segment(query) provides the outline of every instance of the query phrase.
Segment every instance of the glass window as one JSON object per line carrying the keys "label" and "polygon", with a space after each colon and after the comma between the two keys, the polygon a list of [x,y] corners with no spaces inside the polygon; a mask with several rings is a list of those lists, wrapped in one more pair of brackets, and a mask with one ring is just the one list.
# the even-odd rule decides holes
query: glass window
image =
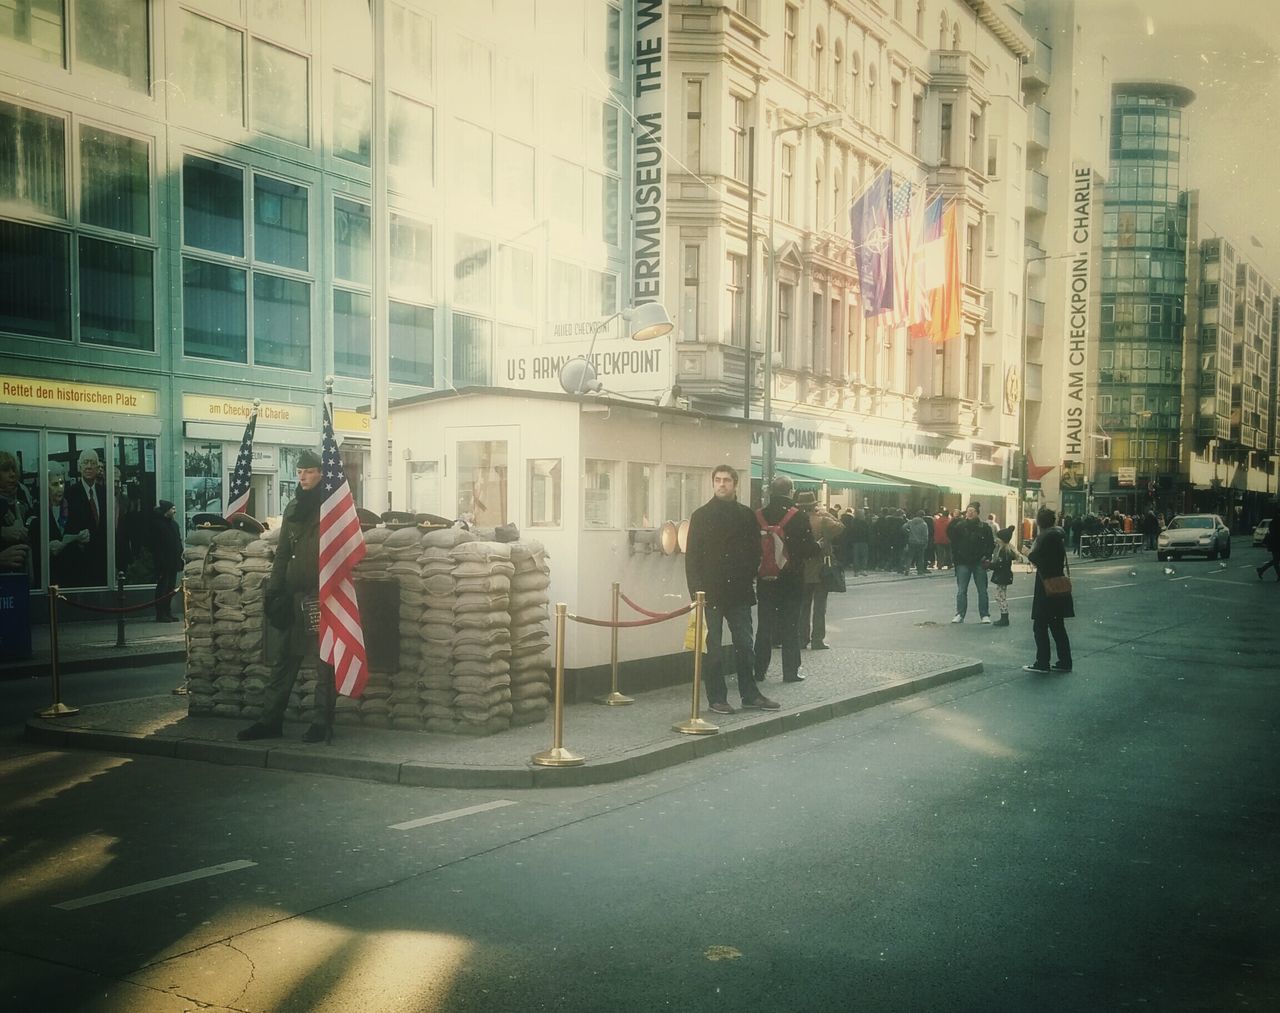
{"label": "glass window", "polygon": [[533,527],[559,527],[562,522],[562,467],[560,459],[529,459],[528,464],[528,526]]}
{"label": "glass window", "polygon": [[0,277],[5,281],[0,286],[0,331],[36,337],[71,340],[70,292],[70,257],[69,238],[65,233],[0,219]]}
{"label": "glass window", "polygon": [[180,10],[182,37],[174,71],[179,94],[184,102],[201,106],[238,125],[243,125],[244,81],[244,38],[241,32],[185,10]]}
{"label": "glass window", "polygon": [[553,259],[550,268],[549,317],[555,321],[571,321],[578,320],[582,311],[582,269],[576,265]]}
{"label": "glass window", "polygon": [[618,79],[621,75],[621,13],[619,9],[611,5],[606,10],[605,67],[611,77]]}
{"label": "glass window", "polygon": [[368,295],[337,289],[333,292],[334,333],[334,369],[339,375],[363,378],[370,378],[371,334],[371,315],[372,301]]}
{"label": "glass window", "polygon": [[254,30],[294,45],[305,47],[307,40],[306,0],[250,0],[251,19]]}
{"label": "glass window", "polygon": [[613,273],[588,270],[587,275],[588,297],[588,315],[610,316],[618,310],[618,276]]}
{"label": "glass window", "polygon": [[461,192],[485,203],[493,201],[493,136],[490,131],[463,121],[457,121],[458,149],[455,162],[455,182]]}
{"label": "glass window", "polygon": [[[39,455],[39,434],[34,431],[0,430],[0,547],[6,554],[2,569],[9,573],[25,573],[31,578],[33,586],[40,586],[44,569],[41,562],[41,487],[45,481]],[[63,547],[61,526],[50,535],[59,553]],[[61,497],[62,489],[60,485],[57,491]]]}
{"label": "glass window", "polygon": [[66,216],[65,171],[65,122],[61,118],[0,101],[0,208],[21,213],[33,212],[59,218]]}
{"label": "glass window", "polygon": [[308,192],[305,186],[254,174],[254,256],[257,261],[305,271],[308,266]]}
{"label": "glass window", "polygon": [[534,255],[530,251],[516,247],[501,245],[499,249],[499,305],[504,315],[525,319],[531,318],[536,310],[535,269]]}
{"label": "glass window", "polygon": [[370,211],[367,206],[341,197],[334,197],[334,269],[335,277],[355,283],[369,284],[371,280],[371,228]]}
{"label": "glass window", "polygon": [[655,522],[652,515],[654,484],[656,465],[629,461],[627,465],[626,514],[626,528],[649,528],[654,526]]}
{"label": "glass window", "polygon": [[454,312],[452,319],[453,382],[455,387],[472,386],[488,386],[490,381],[492,354],[492,327],[490,321]]}
{"label": "glass window", "polygon": [[247,331],[246,272],[232,267],[185,258],[183,262],[183,283],[184,351],[186,355],[242,363],[247,362]]}
{"label": "glass window", "polygon": [[493,57],[489,48],[468,38],[459,36],[453,49],[456,80],[467,82],[467,86],[459,91],[457,97],[466,106],[478,113],[488,114],[492,104]]}
{"label": "glass window", "polygon": [[535,197],[534,149],[517,141],[501,136],[498,140],[497,178],[497,200],[499,207],[519,220],[526,220],[533,217]]}
{"label": "glass window", "polygon": [[255,131],[305,146],[309,145],[308,59],[255,38],[253,45],[252,71],[253,75],[252,127]]}
{"label": "glass window", "polygon": [[256,364],[299,370],[309,370],[311,366],[310,285],[303,282],[255,272],[254,281],[254,360]]}
{"label": "glass window", "polygon": [[458,441],[457,446],[457,515],[473,514],[478,526],[498,526],[508,522],[508,451],[506,441],[496,440]]}
{"label": "glass window", "polygon": [[390,217],[390,287],[392,294],[409,299],[430,300],[433,292],[433,251],[431,226],[394,213]]}
{"label": "glass window", "polygon": [[536,116],[534,78],[529,68],[508,57],[502,57],[498,63],[498,80],[499,112],[503,129],[527,135],[534,131],[537,123]]}
{"label": "glass window", "polygon": [[555,219],[578,229],[582,229],[583,217],[583,172],[580,166],[554,156],[551,160],[551,213]]}
{"label": "glass window", "polygon": [[111,573],[124,572],[126,584],[141,584],[155,582],[155,572],[150,553],[151,534],[157,499],[156,463],[156,440],[149,438],[118,435],[114,440],[115,452],[112,486],[114,490],[114,564]]}
{"label": "glass window", "polygon": [[601,133],[602,163],[605,168],[611,171],[618,171],[619,165],[619,112],[618,107],[610,102],[606,102],[601,104]]}
{"label": "glass window", "polygon": [[147,0],[94,0],[76,3],[76,60],[116,75],[129,88],[144,93],[149,90],[149,25]]}
{"label": "glass window", "polygon": [[601,239],[608,244],[614,246],[619,245],[620,240],[619,221],[620,199],[620,184],[618,179],[613,177],[605,177],[603,182],[602,203],[602,228]]}
{"label": "glass window", "polygon": [[193,518],[200,513],[223,514],[222,464],[223,460],[223,448],[220,442],[198,443],[189,440],[184,446],[184,481],[183,500],[184,512],[188,528],[192,526]]}
{"label": "glass window", "polygon": [[333,152],[336,156],[366,166],[370,164],[370,141],[372,110],[372,90],[368,82],[339,71],[334,71]]}
{"label": "glass window", "polygon": [[434,108],[393,94],[389,96],[388,117],[388,159],[391,166],[411,170],[409,178],[420,185],[434,185]]}
{"label": "glass window", "polygon": [[0,37],[6,37],[31,48],[28,54],[49,63],[64,65],[64,0],[19,0],[18,4],[11,2],[5,3],[6,14],[0,17]]}
{"label": "glass window", "polygon": [[458,234],[455,238],[454,287],[454,301],[459,304],[487,308],[491,306],[493,298],[491,276],[492,245],[485,239]]}
{"label": "glass window", "polygon": [[434,310],[429,307],[416,306],[392,301],[389,307],[389,325],[390,379],[394,382],[430,387],[434,385]]}
{"label": "glass window", "polygon": [[664,480],[664,501],[665,519],[678,521],[689,518],[694,510],[705,500],[706,476],[702,470],[689,469],[667,468]]}
{"label": "glass window", "polygon": [[106,468],[109,460],[107,438],[101,435],[50,433],[47,438],[49,467],[65,475],[64,497],[67,505],[65,516],[66,531],[85,534],[75,544],[74,557],[60,559],[60,581],[68,587],[101,587],[107,584],[109,554],[113,548],[108,533],[112,531],[116,502],[109,486]]}
{"label": "glass window", "polygon": [[398,4],[392,3],[387,8],[386,36],[388,45],[388,78],[393,88],[419,92],[433,88],[434,55],[433,50],[432,25],[429,19]]}
{"label": "glass window", "polygon": [[239,168],[192,155],[185,155],[183,169],[183,236],[187,246],[238,256],[244,256],[243,174]]}
{"label": "glass window", "polygon": [[84,125],[80,127],[81,189],[81,219],[83,223],[141,236],[150,235],[150,171],[148,146],[145,141],[121,135],[94,126]]}
{"label": "glass window", "polygon": [[417,513],[440,513],[443,508],[440,490],[439,461],[410,461],[409,466],[409,502],[411,511]]}
{"label": "glass window", "polygon": [[583,481],[584,497],[584,528],[607,528],[615,526],[614,517],[614,500],[617,462],[587,459],[584,462],[584,477]]}
{"label": "glass window", "polygon": [[154,349],[153,255],[151,250],[82,236],[79,240],[80,297],[80,337],[82,342],[149,351]]}

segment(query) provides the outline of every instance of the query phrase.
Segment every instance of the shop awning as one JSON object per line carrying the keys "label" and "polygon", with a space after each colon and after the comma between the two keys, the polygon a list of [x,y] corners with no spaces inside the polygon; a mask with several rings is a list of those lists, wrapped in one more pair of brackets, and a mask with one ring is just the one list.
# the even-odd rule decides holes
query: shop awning
{"label": "shop awning", "polygon": [[[824,483],[833,488],[852,488],[868,491],[897,492],[908,489],[909,485],[895,480],[863,472],[837,468],[829,466],[779,460],[775,465],[775,472],[786,475],[799,483],[815,484]],[[752,476],[759,479],[762,475],[761,463],[752,461]]]}
{"label": "shop awning", "polygon": [[942,492],[962,496],[977,495],[998,496],[1003,497],[1017,492],[1014,488],[987,480],[970,476],[941,476],[925,473],[902,471],[896,471],[891,473],[871,472],[870,474],[908,483],[913,486],[936,488]]}

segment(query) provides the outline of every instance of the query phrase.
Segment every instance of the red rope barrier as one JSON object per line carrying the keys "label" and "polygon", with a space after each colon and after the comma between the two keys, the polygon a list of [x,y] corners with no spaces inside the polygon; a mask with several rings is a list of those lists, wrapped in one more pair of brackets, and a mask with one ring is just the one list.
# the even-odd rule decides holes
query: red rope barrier
{"label": "red rope barrier", "polygon": [[59,600],[75,608],[90,612],[109,614],[123,614],[150,608],[173,597],[181,592],[181,587],[159,598],[134,606],[122,608],[116,608],[93,606],[73,601],[60,593],[57,596]]}
{"label": "red rope barrier", "polygon": [[660,613],[649,610],[636,603],[625,594],[620,591],[619,596],[629,607],[645,616],[655,619],[669,619],[688,612],[692,608],[692,604],[687,605],[667,613]]}
{"label": "red rope barrier", "polygon": [[625,621],[616,621],[595,619],[569,614],[567,618],[576,622],[601,627],[632,628],[653,625],[692,611],[695,606],[691,603],[671,613],[646,619]]}

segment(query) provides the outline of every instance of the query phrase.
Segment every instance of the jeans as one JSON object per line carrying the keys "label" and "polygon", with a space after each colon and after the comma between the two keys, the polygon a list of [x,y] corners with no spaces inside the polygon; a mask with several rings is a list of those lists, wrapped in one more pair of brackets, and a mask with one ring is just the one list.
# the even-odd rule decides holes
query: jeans
{"label": "jeans", "polygon": [[949,543],[935,543],[935,555],[938,568],[941,569],[951,565],[951,551]]}
{"label": "jeans", "polygon": [[[282,722],[297,675],[304,659],[301,655],[283,651],[274,663],[264,692],[263,711],[259,721],[265,725],[278,727]],[[332,724],[336,700],[335,670],[329,665],[317,659],[315,663],[316,672],[315,704],[312,719],[313,723],[328,726]]]}
{"label": "jeans", "polygon": [[855,575],[868,572],[869,545],[865,542],[856,542],[852,544],[852,568]]}
{"label": "jeans", "polygon": [[956,562],[954,566],[957,584],[956,605],[956,613],[963,618],[967,614],[968,596],[968,585],[971,577],[977,591],[979,614],[984,617],[989,616],[989,606],[987,588],[987,571],[978,564],[964,564]]}
{"label": "jeans", "polygon": [[1048,668],[1050,663],[1050,633],[1056,647],[1059,667],[1070,668],[1072,664],[1071,650],[1063,617],[1053,617],[1053,618],[1033,620],[1033,632],[1036,648],[1035,666],[1039,668]]}
{"label": "jeans", "polygon": [[799,640],[802,646],[811,643],[818,644],[826,641],[826,615],[829,592],[821,583],[805,584],[801,608],[799,631]]}
{"label": "jeans", "polygon": [[751,605],[721,607],[707,604],[705,611],[707,654],[703,675],[708,703],[727,702],[727,689],[723,671],[723,652],[721,648],[724,622],[728,624],[736,665],[739,694],[743,703],[754,699],[760,694],[755,684],[753,650]]}
{"label": "jeans", "polygon": [[799,632],[800,618],[803,599],[803,585],[798,582],[786,580],[762,581],[758,582],[759,613],[755,645],[755,674],[757,679],[764,679],[771,661],[773,636],[776,630],[780,636],[783,679],[791,679],[798,673],[801,664]]}
{"label": "jeans", "polygon": [[904,550],[903,561],[903,574],[908,573],[914,565],[918,575],[924,573],[927,568],[926,557],[927,543],[914,543],[908,542]]}

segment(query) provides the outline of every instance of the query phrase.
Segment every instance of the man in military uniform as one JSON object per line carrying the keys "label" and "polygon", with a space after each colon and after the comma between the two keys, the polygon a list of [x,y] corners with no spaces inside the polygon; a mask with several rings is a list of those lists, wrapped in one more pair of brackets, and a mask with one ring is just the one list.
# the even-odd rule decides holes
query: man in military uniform
{"label": "man in military uniform", "polygon": [[[319,454],[307,449],[298,456],[296,494],[284,513],[271,575],[264,593],[264,609],[267,621],[287,639],[274,662],[265,692],[263,711],[258,721],[238,733],[240,741],[282,737],[283,714],[303,659],[317,655],[319,634],[309,627],[305,613],[305,598],[319,596],[319,552],[322,463]],[[302,738],[306,743],[330,740],[336,695],[334,668],[317,659],[314,719]]]}

